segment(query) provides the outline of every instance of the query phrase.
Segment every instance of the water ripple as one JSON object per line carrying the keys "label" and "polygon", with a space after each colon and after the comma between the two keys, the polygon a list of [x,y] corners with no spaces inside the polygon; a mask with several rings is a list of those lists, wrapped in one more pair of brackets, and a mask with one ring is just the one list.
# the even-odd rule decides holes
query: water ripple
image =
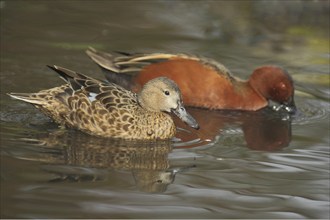
{"label": "water ripple", "polygon": [[300,105],[299,103],[299,108],[297,113],[294,117],[293,124],[302,125],[318,122],[326,120],[328,121],[329,119],[330,107],[330,103],[325,101],[310,99],[305,99],[303,103]]}

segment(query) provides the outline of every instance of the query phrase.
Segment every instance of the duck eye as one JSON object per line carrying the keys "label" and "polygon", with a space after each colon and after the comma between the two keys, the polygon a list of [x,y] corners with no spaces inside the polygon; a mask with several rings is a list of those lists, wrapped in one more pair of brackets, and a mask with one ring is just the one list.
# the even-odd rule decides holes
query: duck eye
{"label": "duck eye", "polygon": [[164,94],[168,96],[169,94],[170,96],[170,93],[167,89],[166,91],[165,89]]}

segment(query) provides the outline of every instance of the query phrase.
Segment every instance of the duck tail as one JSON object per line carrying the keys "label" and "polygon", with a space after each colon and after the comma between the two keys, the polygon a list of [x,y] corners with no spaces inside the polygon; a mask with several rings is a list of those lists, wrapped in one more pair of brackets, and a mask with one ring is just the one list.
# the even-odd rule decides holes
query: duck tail
{"label": "duck tail", "polygon": [[120,73],[120,69],[113,63],[115,57],[111,54],[99,51],[91,47],[90,47],[86,50],[86,54],[98,65],[103,69],[107,70],[113,73]]}
{"label": "duck tail", "polygon": [[[130,55],[130,54],[124,52],[120,52],[116,51],[116,55],[99,51],[91,47],[89,47],[86,51],[86,53],[102,70],[108,82],[111,82],[119,85],[129,90],[132,90],[132,83],[133,75],[131,74],[127,74],[127,72],[118,65],[116,64],[116,60],[123,58],[126,59],[126,57]],[[125,57],[118,57],[118,54],[123,56]]]}
{"label": "duck tail", "polygon": [[32,93],[8,93],[6,94],[13,98],[19,100],[36,105],[42,105],[42,99],[39,98],[36,94]]}

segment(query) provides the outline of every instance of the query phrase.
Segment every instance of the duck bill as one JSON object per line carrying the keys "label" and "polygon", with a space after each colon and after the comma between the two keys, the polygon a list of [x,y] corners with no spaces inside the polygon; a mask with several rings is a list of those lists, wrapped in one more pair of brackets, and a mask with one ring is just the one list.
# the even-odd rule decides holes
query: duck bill
{"label": "duck bill", "polygon": [[298,111],[297,110],[294,100],[293,102],[293,99],[288,100],[290,101],[280,103],[272,102],[270,100],[269,107],[270,105],[272,109],[276,111],[284,111],[290,114],[294,114]]}
{"label": "duck bill", "polygon": [[199,126],[197,122],[186,110],[181,103],[180,103],[176,109],[172,109],[172,112],[184,122],[191,127],[195,129],[199,129]]}
{"label": "duck bill", "polygon": [[288,113],[292,114],[296,113],[297,109],[293,98],[288,102],[283,104],[283,109],[285,109]]}

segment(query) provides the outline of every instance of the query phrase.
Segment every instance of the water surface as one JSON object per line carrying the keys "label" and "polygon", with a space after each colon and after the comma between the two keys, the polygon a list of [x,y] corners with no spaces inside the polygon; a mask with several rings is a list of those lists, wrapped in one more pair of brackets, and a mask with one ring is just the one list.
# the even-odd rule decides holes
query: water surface
{"label": "water surface", "polygon": [[[141,1],[1,1],[1,112],[1,217],[6,218],[325,218],[329,218],[329,44],[329,1],[288,1],[280,4],[274,1]],[[256,66],[268,64],[279,65],[287,69],[294,80],[296,88],[295,100],[299,111],[293,116],[267,109],[254,112],[230,111],[212,111],[195,108],[187,108],[201,125],[202,129],[196,132],[179,123],[176,141],[152,142],[118,141],[96,138],[76,131],[60,129],[31,105],[8,98],[7,92],[33,92],[63,83],[54,72],[46,68],[46,64],[56,64],[99,78],[103,78],[101,71],[84,53],[89,45],[106,51],[151,52],[180,52],[210,57],[226,65],[235,75],[246,79]]]}

